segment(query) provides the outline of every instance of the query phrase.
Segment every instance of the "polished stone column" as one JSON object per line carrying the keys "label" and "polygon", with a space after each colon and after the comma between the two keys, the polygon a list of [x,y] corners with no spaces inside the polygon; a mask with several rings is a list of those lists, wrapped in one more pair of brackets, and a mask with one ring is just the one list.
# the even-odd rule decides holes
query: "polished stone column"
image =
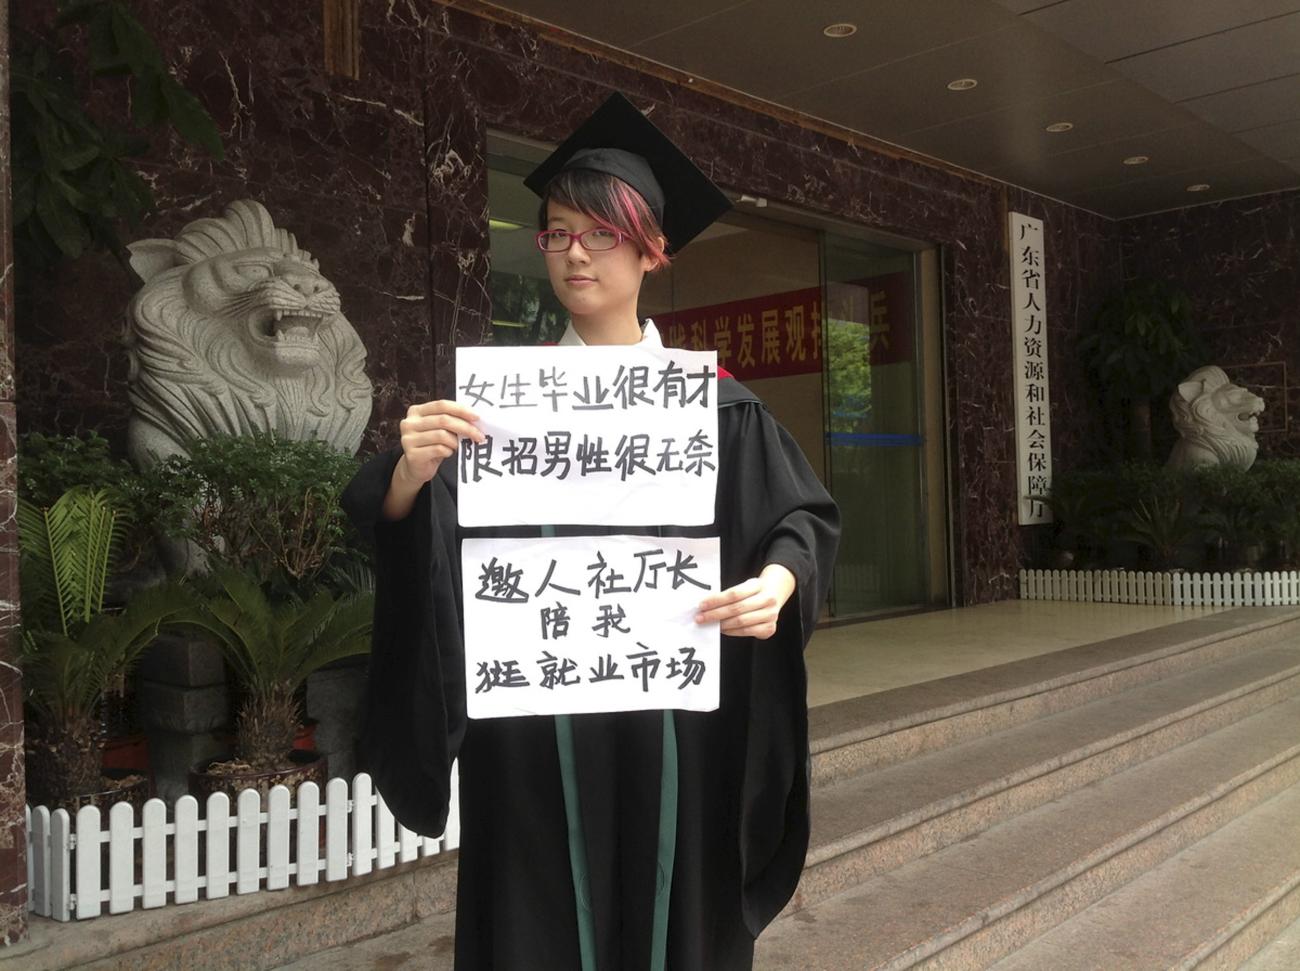
{"label": "polished stone column", "polygon": [[15,507],[16,488],[15,461],[16,433],[13,369],[13,261],[10,190],[8,4],[0,4],[0,943],[11,944],[25,936],[27,888],[26,871],[25,785],[23,759],[23,727],[20,671],[14,664],[17,652],[16,630],[18,591]]}

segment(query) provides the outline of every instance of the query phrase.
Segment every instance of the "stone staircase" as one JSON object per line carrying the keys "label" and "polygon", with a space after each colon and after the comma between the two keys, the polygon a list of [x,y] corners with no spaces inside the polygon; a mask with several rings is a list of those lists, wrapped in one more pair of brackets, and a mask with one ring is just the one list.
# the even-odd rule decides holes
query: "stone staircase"
{"label": "stone staircase", "polygon": [[1230,610],[1171,626],[814,709],[810,716],[814,755],[813,836],[803,881],[787,912],[759,939],[755,968],[809,970],[926,968],[1044,971],[1237,967],[1300,916],[1300,611],[1288,607]]}
{"label": "stone staircase", "polygon": [[[1062,971],[1239,967],[1249,959],[1248,971],[1295,971],[1300,962],[1300,876],[1300,608],[1245,608],[816,708],[809,713],[814,785],[812,846],[797,897],[758,942],[755,968],[808,971],[921,968]],[[336,884],[256,894],[64,925],[35,919],[33,941],[21,952],[0,953],[0,969],[272,968],[330,971],[406,966],[448,971],[453,961],[455,853]]]}

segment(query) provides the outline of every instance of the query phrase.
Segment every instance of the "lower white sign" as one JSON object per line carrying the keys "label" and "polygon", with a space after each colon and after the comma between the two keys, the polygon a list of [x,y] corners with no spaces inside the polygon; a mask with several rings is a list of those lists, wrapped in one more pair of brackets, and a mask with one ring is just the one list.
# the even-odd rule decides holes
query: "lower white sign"
{"label": "lower white sign", "polygon": [[719,539],[615,535],[525,539],[475,538],[462,541],[466,676],[469,718],[665,709],[716,710],[719,702],[719,626],[695,623],[699,601],[720,589]]}

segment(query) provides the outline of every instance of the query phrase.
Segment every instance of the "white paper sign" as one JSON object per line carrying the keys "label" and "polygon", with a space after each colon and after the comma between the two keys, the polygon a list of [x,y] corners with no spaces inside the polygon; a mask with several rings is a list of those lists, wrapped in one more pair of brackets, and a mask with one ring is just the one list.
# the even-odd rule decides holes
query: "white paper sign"
{"label": "white paper sign", "polygon": [[662,709],[715,710],[719,703],[719,625],[697,625],[694,620],[700,600],[719,589],[719,540],[715,538],[674,538],[618,535],[527,539],[473,538],[462,541],[463,586],[468,714],[471,718]]}
{"label": "white paper sign", "polygon": [[479,427],[489,439],[482,445],[463,438],[458,463],[460,524],[467,526],[526,524],[616,525],[706,525],[713,521],[718,459],[716,353],[639,346],[458,348],[455,398],[480,416]]}
{"label": "white paper sign", "polygon": [[1052,522],[1051,510],[1040,497],[1050,493],[1052,472],[1051,427],[1043,227],[1042,220],[1011,212],[1009,216],[1011,271],[1013,356],[1015,371],[1018,485],[1018,522],[1022,525]]}

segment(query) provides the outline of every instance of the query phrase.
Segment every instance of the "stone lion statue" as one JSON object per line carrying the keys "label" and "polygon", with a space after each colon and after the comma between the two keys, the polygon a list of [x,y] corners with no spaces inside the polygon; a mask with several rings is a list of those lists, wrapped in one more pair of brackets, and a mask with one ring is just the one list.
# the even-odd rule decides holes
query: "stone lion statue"
{"label": "stone lion statue", "polygon": [[1258,430],[1258,416],[1265,408],[1264,400],[1246,389],[1231,383],[1225,372],[1215,365],[1197,369],[1182,382],[1169,400],[1174,424],[1181,437],[1172,452],[1167,465],[1171,468],[1188,468],[1199,465],[1225,464],[1248,469],[1254,464],[1258,447],[1255,437]]}
{"label": "stone lion statue", "polygon": [[187,439],[262,431],[299,441],[316,437],[352,455],[357,450],[372,407],[372,385],[364,373],[365,347],[341,310],[338,292],[291,233],[276,227],[264,206],[250,199],[232,203],[221,218],[205,218],[189,223],[174,240],[146,239],[129,245],[132,266],[146,282],[129,304],[128,348],[130,359],[129,390],[133,411],[128,427],[128,451],[141,469],[173,454],[184,454]]}

